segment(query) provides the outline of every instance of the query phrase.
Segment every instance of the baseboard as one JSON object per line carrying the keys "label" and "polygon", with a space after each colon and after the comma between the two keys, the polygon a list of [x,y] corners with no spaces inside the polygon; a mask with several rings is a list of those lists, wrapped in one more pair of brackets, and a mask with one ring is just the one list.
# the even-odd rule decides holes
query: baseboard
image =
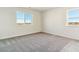
{"label": "baseboard", "polygon": [[42,32],[36,32],[32,33],[24,34],[12,36],[8,37],[0,38],[0,40],[8,39],[13,38],[24,36],[29,35],[41,33]]}
{"label": "baseboard", "polygon": [[78,39],[74,39],[69,37],[67,37],[63,35],[58,35],[53,33],[43,32],[34,32],[36,33],[31,33],[27,34],[19,35],[11,37],[4,38],[0,39],[0,40],[13,38],[19,37],[23,36],[36,34],[41,33],[52,35],[53,35],[66,38],[73,40],[78,40],[79,41]]}
{"label": "baseboard", "polygon": [[41,33],[43,33],[51,35],[53,35],[65,38],[72,40],[78,40],[79,42],[79,39],[78,39],[67,37],[63,35],[58,35],[53,33],[43,32]]}

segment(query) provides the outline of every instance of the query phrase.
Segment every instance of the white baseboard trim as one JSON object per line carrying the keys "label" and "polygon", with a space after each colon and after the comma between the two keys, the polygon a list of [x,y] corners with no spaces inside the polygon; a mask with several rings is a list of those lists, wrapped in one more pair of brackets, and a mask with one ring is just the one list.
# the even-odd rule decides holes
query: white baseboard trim
{"label": "white baseboard trim", "polygon": [[51,33],[47,32],[43,32],[45,33],[58,36],[70,39],[74,40],[78,40],[79,42],[79,39],[74,38],[66,36],[67,35],[62,35]]}
{"label": "white baseboard trim", "polygon": [[41,33],[39,32],[33,32],[31,33],[23,34],[17,35],[9,36],[0,38],[0,40],[12,38],[18,37],[26,35],[32,35],[30,34]]}

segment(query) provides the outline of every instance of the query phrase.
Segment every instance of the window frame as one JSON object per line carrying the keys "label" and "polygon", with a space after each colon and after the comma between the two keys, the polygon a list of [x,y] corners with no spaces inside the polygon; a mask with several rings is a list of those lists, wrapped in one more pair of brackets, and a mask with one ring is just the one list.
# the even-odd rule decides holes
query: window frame
{"label": "window frame", "polygon": [[[66,18],[65,22],[65,26],[79,26],[79,22],[75,22],[71,21],[73,22],[69,22],[66,20],[70,19],[74,18],[76,18],[74,19],[79,18],[79,16],[75,17],[69,17],[68,12],[69,14],[69,9],[71,9],[78,10],[75,8],[68,8],[66,11],[66,16],[65,20]],[[67,25],[66,24],[66,23],[72,23]]]}
{"label": "window frame", "polygon": [[[33,16],[32,13],[28,12],[24,12],[18,11],[16,12],[16,23],[18,24],[32,24]],[[17,19],[21,19],[22,18],[17,18],[17,13],[18,12],[20,12],[24,14],[23,22],[24,20],[24,23],[18,23],[17,20]],[[31,20],[31,22],[26,22],[26,18],[25,20],[26,15],[25,14],[30,14],[31,16],[29,17],[32,17]],[[27,20],[28,20],[28,19],[27,18]]]}

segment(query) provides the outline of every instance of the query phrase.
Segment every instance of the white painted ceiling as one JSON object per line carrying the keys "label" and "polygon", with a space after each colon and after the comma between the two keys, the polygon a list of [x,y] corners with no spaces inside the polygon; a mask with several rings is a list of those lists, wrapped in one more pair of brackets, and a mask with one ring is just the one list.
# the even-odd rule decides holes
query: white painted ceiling
{"label": "white painted ceiling", "polygon": [[30,8],[38,11],[44,11],[52,9],[54,7],[32,7]]}

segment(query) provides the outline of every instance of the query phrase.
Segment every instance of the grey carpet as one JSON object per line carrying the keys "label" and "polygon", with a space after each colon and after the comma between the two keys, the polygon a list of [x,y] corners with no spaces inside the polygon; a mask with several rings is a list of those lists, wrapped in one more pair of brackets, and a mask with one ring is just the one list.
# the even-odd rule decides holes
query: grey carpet
{"label": "grey carpet", "polygon": [[61,51],[62,52],[79,52],[79,41],[72,41],[66,45]]}
{"label": "grey carpet", "polygon": [[12,38],[10,39],[0,40],[0,52],[58,52],[62,49],[63,49],[65,45],[66,45],[71,41],[73,41],[67,38],[62,37],[54,35],[52,35],[44,33],[38,33],[36,34],[29,35],[18,37]]}

